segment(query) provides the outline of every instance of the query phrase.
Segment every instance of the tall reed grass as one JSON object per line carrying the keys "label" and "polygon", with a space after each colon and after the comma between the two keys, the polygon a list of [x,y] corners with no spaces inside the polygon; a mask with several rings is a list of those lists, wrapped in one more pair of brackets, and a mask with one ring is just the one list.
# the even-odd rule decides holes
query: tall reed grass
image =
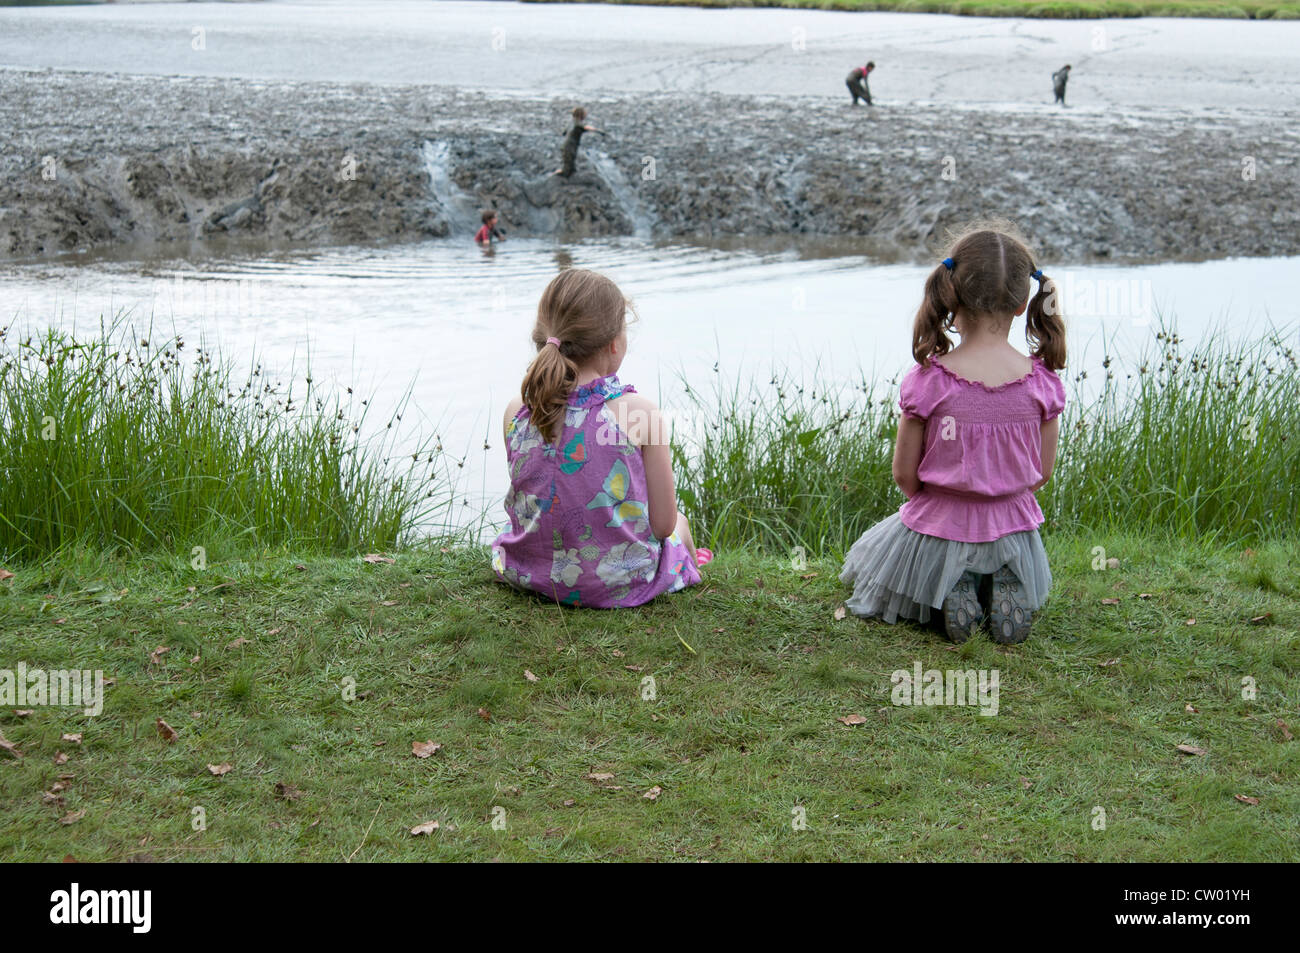
{"label": "tall reed grass", "polygon": [[[1300,384],[1295,355],[1277,333],[1255,343],[1230,344],[1212,335],[1190,349],[1173,330],[1160,331],[1153,351],[1128,363],[1106,357],[1096,368],[1068,372],[1073,393],[1062,422],[1059,459],[1051,482],[1039,494],[1048,530],[1103,531],[1117,529],[1179,539],[1205,538],[1223,542],[1251,541],[1300,532]],[[767,383],[733,384],[719,378],[710,392],[687,388],[688,418],[698,421],[693,432],[675,438],[674,457],[681,501],[697,537],[721,548],[756,546],[781,553],[800,545],[812,552],[842,552],[871,524],[896,510],[904,500],[891,477],[892,448],[897,428],[897,379],[880,385],[863,377],[849,387],[799,382],[780,370]]]}
{"label": "tall reed grass", "polygon": [[394,547],[447,499],[435,490],[425,453],[408,451],[403,470],[389,465],[404,400],[378,436],[367,436],[365,400],[354,416],[355,400],[322,393],[308,370],[303,383],[276,384],[255,359],[241,376],[215,352],[200,347],[189,357],[182,338],[128,328],[121,316],[86,341],[56,328],[18,341],[11,330],[0,330],[0,559],[36,560],[76,544],[108,549],[171,549],[188,559],[193,547],[251,549],[276,546],[330,553]]}

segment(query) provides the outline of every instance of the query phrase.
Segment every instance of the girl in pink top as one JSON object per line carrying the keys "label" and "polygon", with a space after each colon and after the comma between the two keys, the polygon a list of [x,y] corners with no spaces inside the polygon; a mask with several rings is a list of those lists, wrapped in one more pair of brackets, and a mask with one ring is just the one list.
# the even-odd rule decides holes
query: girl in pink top
{"label": "girl in pink top", "polygon": [[[847,604],[856,614],[895,622],[899,617],[928,622],[933,608],[940,610],[945,633],[953,642],[963,642],[987,618],[994,639],[1010,644],[1027,638],[1032,617],[1045,601],[1052,579],[1038,528],[1044,520],[1034,493],[1049,480],[1055,458],[1065,390],[1056,373],[1065,363],[1064,323],[1058,311],[1055,286],[1037,268],[1023,242],[1001,231],[977,230],[960,239],[927,279],[924,298],[913,325],[913,353],[916,363],[900,384],[900,419],[893,463],[893,478],[908,499],[898,512],[867,531],[849,550],[840,579],[855,589]],[[1029,357],[1009,345],[1008,336],[1014,318],[1025,313]],[[954,348],[946,331],[955,329],[961,341]],[[1031,281],[1039,285],[1031,300]]]}

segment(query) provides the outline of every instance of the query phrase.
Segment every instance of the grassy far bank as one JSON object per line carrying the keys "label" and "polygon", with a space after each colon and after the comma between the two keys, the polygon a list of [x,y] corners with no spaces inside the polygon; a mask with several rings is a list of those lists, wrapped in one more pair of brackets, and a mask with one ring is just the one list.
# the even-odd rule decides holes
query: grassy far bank
{"label": "grassy far bank", "polygon": [[894,0],[525,0],[529,2],[595,2],[623,4],[709,7],[771,7],[849,11],[884,11],[996,17],[1018,17],[1064,19],[1095,18],[1170,17],[1260,19],[1300,19],[1300,4],[1265,0],[1046,0]]}
{"label": "grassy far bank", "polygon": [[[843,594],[831,559],[796,571],[787,562],[726,552],[707,571],[705,585],[632,612],[561,611],[495,584],[479,550],[401,551],[393,564],[281,554],[194,571],[184,557],[111,558],[81,553],[26,568],[0,586],[5,655],[37,666],[101,668],[112,684],[97,718],[66,709],[0,710],[0,730],[15,752],[0,750],[0,852],[9,860],[486,860],[1300,860],[1300,745],[1289,738],[1300,726],[1300,544],[1209,548],[1117,534],[1100,540],[1121,566],[1092,570],[1094,537],[1048,536],[1057,585],[1030,642],[1001,649],[984,638],[953,648],[926,630],[835,618]],[[977,708],[891,705],[891,672],[924,669],[998,669],[999,712],[983,717]],[[443,746],[425,760],[412,756],[413,742]],[[794,808],[806,808],[807,830],[792,829]],[[431,836],[412,836],[411,827],[437,820]],[[158,718],[177,731],[172,743],[159,736]],[[1256,696],[1243,699],[1243,678],[1253,679]],[[646,677],[655,679],[655,699],[643,698]]]}

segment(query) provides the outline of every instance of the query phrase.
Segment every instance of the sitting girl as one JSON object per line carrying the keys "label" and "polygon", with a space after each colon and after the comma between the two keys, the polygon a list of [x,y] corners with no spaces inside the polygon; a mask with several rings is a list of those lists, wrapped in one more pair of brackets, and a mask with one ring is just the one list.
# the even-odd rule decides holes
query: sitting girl
{"label": "sitting girl", "polygon": [[666,422],[657,407],[615,376],[627,351],[626,298],[612,280],[591,271],[568,268],[551,281],[541,297],[532,339],[538,353],[525,373],[520,396],[513,399],[505,412],[505,437],[511,486],[505,500],[511,526],[493,544],[493,569],[500,580],[563,604],[605,608],[634,606],[701,581],[696,552],[685,517],[678,512]]}
{"label": "sitting girl", "polygon": [[[846,605],[857,614],[893,622],[902,617],[927,623],[933,609],[941,610],[943,629],[950,640],[963,643],[987,616],[993,638],[1002,643],[1022,642],[1028,635],[1032,617],[1046,599],[1052,578],[1038,529],[1044,518],[1033,493],[1049,480],[1055,459],[1065,390],[1055,371],[1065,366],[1065,334],[1053,284],[1037,269],[1024,243],[1000,231],[978,230],[963,236],[929,276],[913,330],[913,366],[900,386],[900,417],[892,473],[907,500],[897,513],[868,530],[849,550],[840,579],[855,588]],[[1013,318],[1027,312],[1026,333],[1032,356],[1026,357],[1007,342]],[[961,335],[955,348],[946,333],[949,328]],[[1030,301],[1031,280],[1037,280],[1038,290]]]}

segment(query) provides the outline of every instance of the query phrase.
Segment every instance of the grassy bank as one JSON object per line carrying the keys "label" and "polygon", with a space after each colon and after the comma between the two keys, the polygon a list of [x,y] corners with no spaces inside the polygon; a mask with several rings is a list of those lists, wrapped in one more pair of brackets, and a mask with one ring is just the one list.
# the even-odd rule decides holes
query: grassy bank
{"label": "grassy bank", "polygon": [[529,2],[594,2],[715,8],[728,7],[766,7],[850,11],[887,11],[917,13],[934,13],[970,16],[1048,18],[1057,19],[1156,17],[1232,18],[1241,19],[1300,19],[1300,4],[1262,0],[1046,0],[895,0],[529,0]]}
{"label": "grassy bank", "polygon": [[[1103,534],[1124,531],[1188,542],[1213,539],[1244,546],[1272,536],[1300,538],[1300,376],[1295,353],[1280,335],[1254,343],[1230,344],[1212,337],[1191,346],[1166,329],[1144,356],[1123,360],[1106,356],[1089,366],[1072,365],[1062,376],[1071,394],[1061,428],[1060,454],[1051,483],[1038,494],[1050,531]],[[719,375],[711,389],[689,391],[683,416],[700,422],[695,432],[683,435],[674,454],[680,495],[698,533],[722,549],[758,546],[779,554],[798,544],[813,553],[842,553],[866,528],[897,509],[904,499],[891,480],[892,449],[897,427],[897,381],[860,380],[854,389],[827,388],[815,373],[803,381],[780,371],[740,385]]]}
{"label": "grassy bank", "polygon": [[[405,551],[391,564],[287,554],[193,570],[183,558],[67,555],[0,584],[5,664],[101,668],[112,684],[97,718],[63,709],[0,710],[0,732],[22,757],[0,749],[0,852],[9,860],[406,860],[429,859],[807,860],[1300,860],[1300,747],[1287,736],[1300,728],[1300,546],[1207,547],[1152,538],[1053,535],[1047,540],[1057,586],[1031,640],[1006,649],[981,638],[953,648],[928,631],[834,617],[843,594],[832,560],[795,571],[785,562],[724,552],[706,574],[706,584],[632,613],[561,610],[512,593],[492,581],[481,551]],[[999,670],[1000,709],[990,718],[971,707],[907,707],[891,705],[890,672],[922,668]],[[1120,568],[1093,572],[1091,547],[1103,543]],[[428,759],[413,757],[413,742],[442,744]],[[807,830],[792,829],[793,809],[806,808]],[[431,836],[412,836],[410,828],[437,820]],[[158,718],[178,733],[171,743],[159,735]],[[655,699],[643,698],[646,677],[655,678]],[[1248,676],[1258,693],[1241,697]]]}

